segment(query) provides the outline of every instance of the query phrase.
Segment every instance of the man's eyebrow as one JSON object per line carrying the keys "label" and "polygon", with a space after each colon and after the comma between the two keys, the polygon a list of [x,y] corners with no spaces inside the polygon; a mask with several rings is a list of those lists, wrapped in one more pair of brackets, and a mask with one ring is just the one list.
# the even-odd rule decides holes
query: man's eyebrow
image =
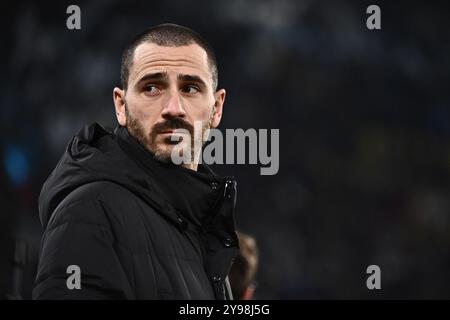
{"label": "man's eyebrow", "polygon": [[208,86],[207,85],[205,81],[200,77],[196,75],[181,74],[177,76],[178,81],[193,82],[195,82],[199,84],[204,87]]}
{"label": "man's eyebrow", "polygon": [[169,77],[167,73],[165,72],[158,72],[156,73],[145,74],[142,78],[140,78],[137,83],[139,83],[137,84],[151,80],[155,81],[160,81],[162,80],[167,81]]}

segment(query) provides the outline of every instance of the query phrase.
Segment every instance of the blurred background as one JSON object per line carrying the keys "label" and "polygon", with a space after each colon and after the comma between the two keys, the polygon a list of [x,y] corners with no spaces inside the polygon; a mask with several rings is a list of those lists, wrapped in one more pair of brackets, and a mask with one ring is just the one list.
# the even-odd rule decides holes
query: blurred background
{"label": "blurred background", "polygon": [[[29,299],[36,271],[42,228],[38,219],[37,200],[41,186],[56,164],[70,138],[85,124],[96,122],[108,127],[116,126],[111,89],[120,83],[120,59],[123,48],[136,34],[155,24],[171,22],[188,26],[202,34],[216,49],[219,66],[219,85],[228,91],[221,128],[280,129],[280,169],[276,176],[259,176],[260,165],[218,165],[213,168],[221,174],[235,175],[238,181],[237,228],[255,237],[261,252],[255,299],[339,299],[450,298],[450,5],[440,1],[372,1],[253,0],[201,1],[96,1],[68,2],[13,1],[2,3],[2,67],[0,107],[0,299]],[[81,30],[68,31],[66,9],[71,3],[81,7]],[[366,268],[373,263],[381,267],[381,290],[368,290]],[[372,3],[381,7],[381,30],[368,30],[366,9]]]}

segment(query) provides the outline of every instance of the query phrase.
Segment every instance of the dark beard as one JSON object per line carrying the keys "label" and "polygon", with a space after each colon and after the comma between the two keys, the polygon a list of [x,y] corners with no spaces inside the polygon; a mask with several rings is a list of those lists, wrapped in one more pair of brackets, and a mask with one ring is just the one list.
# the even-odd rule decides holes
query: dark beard
{"label": "dark beard", "polygon": [[143,146],[148,150],[147,146],[149,143],[148,139],[145,133],[144,129],[138,120],[132,117],[129,112],[127,107],[125,105],[126,123],[126,127],[130,135],[131,135]]}
{"label": "dark beard", "polygon": [[[161,151],[156,142],[157,135],[161,132],[171,129],[184,129],[189,132],[191,139],[191,144],[190,148],[191,152],[191,159],[195,159],[194,140],[194,127],[183,119],[181,118],[171,118],[167,119],[163,122],[158,123],[153,126],[149,135],[146,134],[144,129],[140,122],[130,114],[127,106],[125,104],[126,123],[126,127],[129,133],[146,149],[151,153],[152,153],[156,160],[166,163],[171,162],[171,156]],[[202,137],[207,128],[209,130],[212,120],[213,112],[205,127],[202,128]],[[168,136],[164,142],[167,144],[176,145],[182,141],[173,141]]]}

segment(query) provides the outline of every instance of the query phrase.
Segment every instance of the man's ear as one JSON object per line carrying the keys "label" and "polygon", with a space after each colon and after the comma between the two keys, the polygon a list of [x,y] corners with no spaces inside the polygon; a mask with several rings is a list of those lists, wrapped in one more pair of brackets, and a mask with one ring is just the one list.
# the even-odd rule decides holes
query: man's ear
{"label": "man's ear", "polygon": [[215,98],[215,102],[213,118],[211,124],[211,128],[215,128],[219,125],[222,115],[223,106],[225,99],[226,93],[225,89],[220,89],[214,94]]}
{"label": "man's ear", "polygon": [[118,121],[121,126],[125,126],[126,124],[125,100],[125,91],[117,87],[116,86],[113,90],[113,99],[115,107],[116,115]]}

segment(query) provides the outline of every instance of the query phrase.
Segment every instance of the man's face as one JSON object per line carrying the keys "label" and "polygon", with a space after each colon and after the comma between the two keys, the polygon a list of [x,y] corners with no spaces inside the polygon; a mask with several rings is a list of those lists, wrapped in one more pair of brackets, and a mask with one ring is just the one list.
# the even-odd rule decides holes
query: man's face
{"label": "man's face", "polygon": [[[127,91],[114,88],[114,101],[119,124],[127,127],[129,132],[158,159],[162,161],[170,161],[173,148],[188,148],[193,154],[194,122],[201,123],[201,138],[206,129],[217,127],[220,121],[225,94],[225,90],[213,91],[211,72],[208,63],[207,55],[203,48],[195,44],[178,47],[171,47],[161,46],[151,43],[143,43],[136,48],[132,66],[130,70]],[[179,132],[175,129],[185,129],[190,132],[191,138]]]}

